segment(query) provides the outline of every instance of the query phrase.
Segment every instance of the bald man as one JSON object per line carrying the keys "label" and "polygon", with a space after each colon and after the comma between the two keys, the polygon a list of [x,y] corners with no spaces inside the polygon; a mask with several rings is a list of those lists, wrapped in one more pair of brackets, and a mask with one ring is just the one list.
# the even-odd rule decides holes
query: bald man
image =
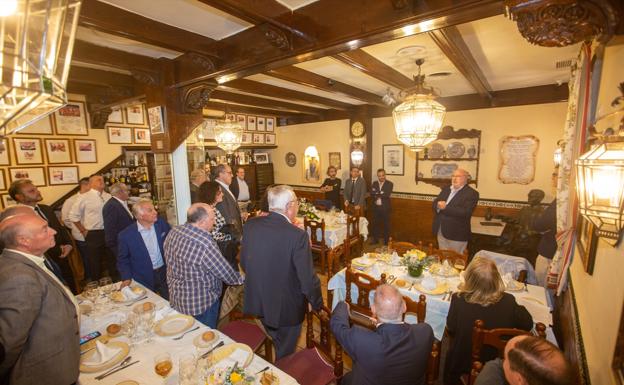
{"label": "bald man", "polygon": [[[0,213],[0,222],[1,222],[8,218],[12,216],[23,215],[36,215],[32,209],[23,205],[15,205],[7,208]],[[4,245],[0,239],[0,253],[4,250]]]}
{"label": "bald man", "polygon": [[2,301],[0,308],[0,344],[5,348],[5,358],[0,364],[0,379],[10,384],[36,384],[66,385],[77,382],[79,369],[79,330],[77,305],[72,294],[48,268],[43,254],[55,244],[54,237],[56,233],[45,220],[36,215],[21,214],[5,218],[0,224],[0,239],[6,247],[0,256],[0,297]]}
{"label": "bald man", "polygon": [[345,375],[341,384],[346,385],[354,384],[361,385],[404,385],[425,384],[425,375],[427,363],[434,339],[431,326],[425,323],[415,324],[407,324],[402,320],[406,309],[405,301],[397,289],[389,285],[380,285],[375,292],[374,302],[371,306],[371,310],[378,323],[375,331],[349,325],[349,306],[344,302],[340,302],[333,311],[331,321],[331,328],[337,340],[353,360],[353,370]]}

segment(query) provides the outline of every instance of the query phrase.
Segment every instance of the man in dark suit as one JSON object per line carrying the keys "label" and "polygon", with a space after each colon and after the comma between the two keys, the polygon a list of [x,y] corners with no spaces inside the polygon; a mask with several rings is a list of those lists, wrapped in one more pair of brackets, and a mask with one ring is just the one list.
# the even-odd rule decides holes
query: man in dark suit
{"label": "man in dark suit", "polygon": [[437,237],[439,248],[455,250],[459,253],[463,253],[471,236],[471,227],[470,223],[472,214],[479,200],[479,193],[471,187],[467,185],[469,175],[467,171],[462,169],[458,169],[453,172],[451,180],[451,185],[443,188],[439,194],[433,202],[434,217],[433,226],[433,234]]}
{"label": "man in dark suit", "polygon": [[190,185],[191,203],[195,203],[200,201],[198,194],[199,192],[199,186],[207,180],[206,174],[204,170],[200,169],[196,169],[191,172],[190,177],[190,181],[191,181]]}
{"label": "man in dark suit", "polygon": [[432,327],[428,323],[409,324],[403,323],[403,315],[406,310],[405,302],[397,289],[389,285],[382,285],[377,287],[371,310],[378,323],[375,331],[370,330],[355,326],[350,326],[348,305],[344,302],[340,302],[333,311],[330,325],[336,339],[353,360],[353,370],[345,375],[341,383],[345,385],[376,385],[425,384],[425,374],[428,360],[434,339]]}
{"label": "man in dark suit", "polygon": [[218,164],[213,170],[213,180],[220,184],[223,190],[223,201],[217,204],[216,208],[224,218],[227,225],[232,225],[233,239],[236,243],[240,242],[243,230],[240,210],[236,199],[229,188],[232,182],[233,175],[230,166],[225,164]]}
{"label": "man in dark suit", "polygon": [[393,182],[386,180],[385,170],[381,167],[377,172],[378,181],[373,182],[371,189],[371,196],[373,207],[373,236],[371,242],[373,244],[377,244],[379,238],[383,235],[384,244],[387,245],[389,240],[390,232],[391,208],[391,201],[390,197],[393,190]]}
{"label": "man in dark suit", "polygon": [[[104,227],[105,243],[114,257],[118,258],[117,254],[118,250],[117,242],[119,233],[130,225],[134,223],[134,218],[130,211],[127,202],[129,198],[129,187],[123,183],[116,183],[111,186],[110,191],[112,198],[105,203],[102,209]],[[117,277],[112,277],[116,281]]]}
{"label": "man in dark suit", "polygon": [[149,199],[140,199],[133,207],[133,213],[137,220],[121,232],[118,237],[118,249],[117,266],[122,282],[122,287],[130,284],[132,279],[142,284],[151,290],[159,293],[162,298],[169,299],[169,295],[166,277],[166,268],[163,249],[164,241],[170,230],[169,224],[160,217]]}
{"label": "man in dark suit", "polygon": [[356,166],[352,166],[350,172],[350,178],[345,181],[344,194],[345,203],[344,201],[345,210],[349,205],[354,206],[356,211],[363,210],[365,206],[366,190],[366,184],[364,180],[360,175],[360,169]]}
{"label": "man in dark suit", "polygon": [[11,384],[38,384],[67,385],[78,381],[80,356],[79,343],[79,329],[77,305],[72,294],[49,269],[44,256],[45,252],[54,246],[55,231],[49,227],[46,221],[35,215],[19,215],[6,218],[0,225],[0,239],[6,246],[0,257],[0,297],[2,301],[0,308],[0,343],[5,349],[5,358],[0,364],[0,382]]}
{"label": "man in dark suit", "polygon": [[310,305],[313,310],[320,310],[323,304],[319,280],[315,273],[309,242],[309,237],[306,232],[293,224],[298,208],[298,202],[295,194],[290,186],[280,185],[268,189],[269,215],[252,218],[245,225],[241,254],[241,264],[246,273],[245,286],[244,312],[258,316],[275,344],[277,360],[294,352],[306,311]]}
{"label": "man in dark suit", "polygon": [[76,290],[73,273],[67,257],[72,249],[72,243],[69,235],[65,228],[61,224],[51,207],[38,203],[43,199],[41,194],[37,187],[29,179],[21,179],[13,182],[9,189],[9,195],[20,204],[31,208],[40,217],[45,220],[52,229],[56,232],[55,239],[55,245],[45,252],[46,257],[52,260],[60,270],[64,283],[69,286],[72,290]]}

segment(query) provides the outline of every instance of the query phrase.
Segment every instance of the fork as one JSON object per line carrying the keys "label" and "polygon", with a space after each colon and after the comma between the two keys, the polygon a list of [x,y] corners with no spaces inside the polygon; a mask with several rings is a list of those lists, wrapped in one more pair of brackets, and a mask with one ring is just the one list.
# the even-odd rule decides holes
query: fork
{"label": "fork", "polygon": [[173,340],[180,340],[187,334],[199,329],[201,327],[197,326],[196,327],[183,333],[183,334],[177,337],[174,337]]}
{"label": "fork", "polygon": [[117,365],[105,372],[97,376],[96,379],[100,379],[103,378],[112,373],[117,369],[121,368],[122,367],[132,359],[132,356],[127,356],[126,358]]}
{"label": "fork", "polygon": [[140,299],[135,300],[128,304],[125,305],[128,307],[129,307],[139,302],[148,298],[148,297],[146,294],[145,296],[138,298]]}

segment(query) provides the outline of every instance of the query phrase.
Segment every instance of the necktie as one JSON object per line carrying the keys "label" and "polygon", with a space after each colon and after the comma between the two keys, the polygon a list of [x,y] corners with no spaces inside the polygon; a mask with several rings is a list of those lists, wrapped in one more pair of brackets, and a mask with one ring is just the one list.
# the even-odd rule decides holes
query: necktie
{"label": "necktie", "polygon": [[44,261],[45,266],[58,278],[61,283],[66,284],[64,279],[63,279],[60,267],[52,260],[46,258]]}
{"label": "necktie", "polygon": [[40,206],[35,206],[34,209],[37,214],[47,222],[48,222],[48,220],[46,216],[44,215],[42,211],[39,207]]}

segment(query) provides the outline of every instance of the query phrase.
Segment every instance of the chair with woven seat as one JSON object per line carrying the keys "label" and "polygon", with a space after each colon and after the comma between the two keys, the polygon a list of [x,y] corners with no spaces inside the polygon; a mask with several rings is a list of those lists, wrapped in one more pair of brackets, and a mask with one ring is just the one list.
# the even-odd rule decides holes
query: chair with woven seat
{"label": "chair with woven seat", "polygon": [[[346,293],[345,302],[349,304],[351,311],[351,321],[356,324],[369,328],[374,325],[372,318],[372,312],[370,309],[370,293],[376,289],[380,285],[386,283],[386,275],[382,273],[380,279],[376,279],[364,273],[352,269],[350,263],[345,270]],[[352,284],[356,286],[358,290],[358,295],[357,302],[353,302],[352,298],[351,287]]]}
{"label": "chair with woven seat", "polygon": [[304,220],[304,228],[310,235],[310,247],[312,252],[319,254],[320,265],[321,271],[324,271],[326,263],[327,255],[329,248],[325,240],[325,220],[311,220],[306,217]]}
{"label": "chair with woven seat", "polygon": [[347,233],[345,241],[345,247],[346,255],[349,260],[353,258],[353,252],[356,248],[361,252],[363,247],[363,243],[359,227],[360,219],[360,215],[353,216],[348,214],[346,223],[347,229]]}
{"label": "chair with woven seat", "polygon": [[[339,344],[335,342],[330,329],[330,310],[323,306],[323,312],[308,312],[306,315],[306,349],[296,352],[277,361],[274,365],[291,376],[301,385],[326,385],[332,383],[337,383],[342,376],[343,372],[342,350]],[[318,319],[320,326],[320,333],[318,341],[315,339],[314,330],[314,318]]]}

